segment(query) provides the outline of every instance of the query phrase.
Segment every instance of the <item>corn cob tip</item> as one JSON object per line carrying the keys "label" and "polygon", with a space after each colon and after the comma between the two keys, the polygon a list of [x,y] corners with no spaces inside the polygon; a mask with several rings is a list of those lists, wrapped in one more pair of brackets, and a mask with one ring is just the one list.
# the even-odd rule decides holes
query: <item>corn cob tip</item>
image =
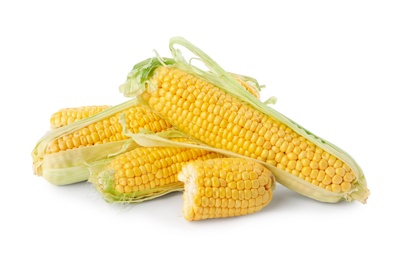
{"label": "corn cob tip", "polygon": [[352,200],[355,200],[362,203],[362,204],[366,204],[367,202],[367,200],[370,194],[370,190],[367,187],[363,186],[364,187],[359,186],[358,188],[357,186],[357,190],[351,193],[350,196]]}

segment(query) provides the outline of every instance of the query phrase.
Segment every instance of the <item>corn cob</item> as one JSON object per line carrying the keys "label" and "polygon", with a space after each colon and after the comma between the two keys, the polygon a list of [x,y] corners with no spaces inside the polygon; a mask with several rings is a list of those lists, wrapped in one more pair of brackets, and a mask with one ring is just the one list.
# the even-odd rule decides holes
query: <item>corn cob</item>
{"label": "corn cob", "polygon": [[54,153],[67,150],[72,149],[101,144],[109,142],[119,141],[128,139],[129,138],[122,133],[122,127],[119,121],[119,116],[124,113],[128,129],[132,133],[140,132],[138,131],[143,128],[155,132],[159,132],[167,129],[171,126],[167,121],[163,119],[146,107],[142,105],[136,105],[129,108],[100,121],[93,123],[69,134],[61,136],[50,143],[47,148],[47,153]]}
{"label": "corn cob", "polygon": [[105,110],[106,109],[110,107],[111,106],[102,105],[104,106],[87,106],[76,108],[64,108],[52,114],[50,120],[51,129],[55,129],[69,124],[80,120],[94,115]]}
{"label": "corn cob", "polygon": [[259,211],[264,207],[269,204],[272,198],[272,189],[275,182],[271,173],[266,167],[254,161],[240,158],[220,158],[208,160],[191,162],[184,165],[178,176],[179,181],[184,182],[183,205],[182,209],[185,219],[191,221],[212,218],[220,218],[238,216],[255,213]]}
{"label": "corn cob", "polygon": [[[175,59],[168,59],[154,58],[141,62],[134,66],[125,84],[121,85],[120,90],[127,96],[136,96],[146,101],[151,109],[163,117],[180,130],[193,137],[213,147],[222,149],[255,159],[269,166],[278,181],[285,186],[302,194],[320,201],[329,202],[337,202],[343,199],[350,201],[357,200],[364,203],[369,195],[364,176],[361,169],[351,156],[336,146],[311,133],[293,121],[258,100],[247,92],[209,57],[199,49],[182,38],[172,38],[169,46]],[[179,44],[184,46],[194,53],[215,73],[207,73],[185,62],[179,51],[174,48],[173,44]]]}
{"label": "corn cob", "polygon": [[[185,163],[197,160],[204,160],[223,157],[223,155],[205,150],[197,149],[162,147],[139,147],[120,155],[116,156],[113,160],[109,162],[105,169],[98,174],[91,175],[90,180],[101,193],[106,201],[112,203],[116,202],[131,203],[140,202],[154,198],[171,192],[183,190],[183,183],[178,181],[177,175]],[[182,142],[186,140],[178,139]]]}
{"label": "corn cob", "polygon": [[147,107],[139,104],[137,100],[130,100],[130,101],[111,107],[91,116],[58,128],[49,132],[42,138],[38,142],[32,153],[34,171],[37,175],[42,176],[50,182],[56,185],[64,185],[87,180],[91,171],[95,171],[101,169],[113,156],[127,151],[137,146],[132,140],[122,133],[122,126],[119,121],[119,117],[123,116],[126,122],[125,126],[129,132],[135,133],[139,132],[142,128],[155,132],[159,132],[164,131],[171,127],[169,123],[154,113]]}

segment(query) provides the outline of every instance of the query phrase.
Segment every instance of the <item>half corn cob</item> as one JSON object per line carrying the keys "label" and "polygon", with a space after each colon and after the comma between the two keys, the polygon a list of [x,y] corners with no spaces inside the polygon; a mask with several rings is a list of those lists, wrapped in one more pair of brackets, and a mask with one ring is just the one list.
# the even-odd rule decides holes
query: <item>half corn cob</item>
{"label": "half corn cob", "polygon": [[[349,201],[356,200],[365,203],[369,193],[364,175],[361,169],[351,156],[333,144],[313,134],[296,123],[258,100],[249,93],[235,80],[202,51],[184,39],[177,37],[171,39],[170,48],[174,59],[152,58],[136,64],[128,76],[126,83],[120,86],[120,90],[127,96],[136,96],[146,102],[151,109],[166,119],[178,129],[210,146],[252,158],[270,167],[277,180],[285,186],[304,195],[317,200],[327,202],[337,202],[343,199]],[[179,51],[174,48],[175,44],[182,45],[199,57],[211,71],[206,72],[186,62]]]}
{"label": "half corn cob", "polygon": [[254,161],[240,158],[221,158],[202,161],[203,160],[187,163],[177,177],[180,181],[184,182],[183,205],[182,209],[185,219],[191,221],[212,218],[220,218],[238,216],[254,213],[259,211],[264,207],[269,204],[273,196],[272,192],[275,182],[271,172],[261,164]]}
{"label": "half corn cob", "polygon": [[[183,183],[178,181],[178,174],[184,164],[190,162],[197,160],[204,160],[223,157],[223,155],[205,150],[185,148],[159,147],[139,147],[125,153],[117,156],[98,174],[91,175],[90,180],[101,193],[106,201],[112,203],[120,202],[121,203],[135,203],[140,202],[164,195],[171,192],[183,190]],[[178,141],[183,142],[187,140],[178,139]]]}

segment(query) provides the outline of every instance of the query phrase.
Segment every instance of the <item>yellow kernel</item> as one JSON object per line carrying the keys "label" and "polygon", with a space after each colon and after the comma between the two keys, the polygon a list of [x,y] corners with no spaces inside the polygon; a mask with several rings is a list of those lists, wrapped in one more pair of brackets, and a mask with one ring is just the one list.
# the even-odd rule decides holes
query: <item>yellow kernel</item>
{"label": "yellow kernel", "polygon": [[255,188],[251,190],[251,196],[252,198],[256,198],[259,194],[257,189]]}
{"label": "yellow kernel", "polygon": [[238,181],[242,179],[242,174],[240,172],[236,172],[234,175],[234,181]]}
{"label": "yellow kernel", "polygon": [[333,167],[328,167],[327,169],[326,167],[325,173],[331,177],[333,177],[335,175],[335,171]]}
{"label": "yellow kernel", "polygon": [[208,198],[204,196],[203,196],[201,200],[201,203],[202,207],[207,207],[209,203],[209,198]]}
{"label": "yellow kernel", "polygon": [[310,183],[312,182],[312,177],[311,179],[308,175],[307,178],[306,176],[304,180]]}
{"label": "yellow kernel", "polygon": [[297,171],[301,171],[303,167],[303,165],[301,161],[297,161],[296,164],[295,168]]}
{"label": "yellow kernel", "polygon": [[115,185],[115,190],[119,193],[124,193],[124,189],[123,186],[122,186],[118,184],[119,185]]}
{"label": "yellow kernel", "polygon": [[340,192],[341,190],[341,186],[338,184],[332,184],[331,187],[332,191],[335,192]]}
{"label": "yellow kernel", "polygon": [[226,182],[229,183],[233,181],[234,177],[232,173],[230,172],[231,173],[227,173],[226,178]]}
{"label": "yellow kernel", "polygon": [[351,188],[351,183],[347,182],[342,182],[341,185],[341,190],[344,192],[349,191]]}
{"label": "yellow kernel", "polygon": [[135,177],[135,182],[137,186],[141,185],[142,183],[142,178],[140,177]]}
{"label": "yellow kernel", "polygon": [[319,172],[317,169],[312,169],[311,173],[309,175],[310,178],[314,179],[318,176]]}
{"label": "yellow kernel", "polygon": [[117,171],[118,176],[121,177],[125,177],[126,176],[125,171],[126,170],[120,169]]}
{"label": "yellow kernel", "polygon": [[[293,143],[291,142],[290,141],[285,152],[287,155],[291,153],[293,153],[293,151],[295,147]],[[296,154],[295,156],[297,156]]]}
{"label": "yellow kernel", "polygon": [[131,191],[133,190],[131,186],[125,186],[124,188],[124,192],[127,193],[133,192]]}
{"label": "yellow kernel", "polygon": [[131,178],[135,176],[135,174],[133,170],[134,169],[128,168],[130,169],[126,169],[125,172],[125,176],[129,178]]}
{"label": "yellow kernel", "polygon": [[328,164],[326,160],[322,159],[319,161],[319,169],[324,170],[328,167]]}
{"label": "yellow kernel", "polygon": [[311,168],[309,166],[305,166],[304,168],[303,166],[301,173],[305,176],[309,176],[311,172]]}
{"label": "yellow kernel", "polygon": [[[301,148],[299,146],[295,146],[293,150],[293,154],[294,152],[298,157],[301,152]],[[293,140],[297,140],[299,139],[295,139]]]}
{"label": "yellow kernel", "polygon": [[205,196],[210,197],[214,196],[213,195],[213,192],[211,187],[206,187],[205,190]]}
{"label": "yellow kernel", "polygon": [[211,183],[213,187],[219,187],[220,186],[220,182],[218,178],[216,177],[212,177],[211,179]]}
{"label": "yellow kernel", "polygon": [[309,166],[310,164],[310,160],[306,158],[305,158],[301,160],[302,165],[305,166]]}
{"label": "yellow kernel", "polygon": [[347,172],[344,176],[343,178],[345,180],[343,181],[350,182],[354,179],[354,175],[350,172]]}
{"label": "yellow kernel", "polygon": [[311,183],[317,186],[319,186],[319,181],[315,179],[313,179]]}
{"label": "yellow kernel", "polygon": [[[256,172],[250,172],[249,174],[249,178],[252,180],[254,180],[258,178],[258,176]],[[246,169],[249,170],[253,170],[251,169]]]}
{"label": "yellow kernel", "polygon": [[324,185],[328,185],[332,182],[332,178],[328,175],[325,175],[324,180],[323,178],[322,182]]}
{"label": "yellow kernel", "polygon": [[293,153],[295,152],[289,152],[291,153],[287,153],[287,157],[291,160],[297,160],[298,157],[297,154]]}
{"label": "yellow kernel", "polygon": [[212,187],[213,194],[213,198],[217,198],[215,199],[219,198],[220,195],[219,188],[214,187],[213,189]]}
{"label": "yellow kernel", "polygon": [[340,177],[342,176],[336,174],[336,175],[333,176],[332,181],[333,184],[338,184],[342,183],[343,179],[343,177]]}
{"label": "yellow kernel", "polygon": [[201,206],[202,202],[202,197],[200,195],[196,195],[194,198],[194,205],[197,207]]}
{"label": "yellow kernel", "polygon": [[234,181],[228,183],[228,187],[231,189],[235,189],[237,185],[238,184]]}
{"label": "yellow kernel", "polygon": [[204,186],[206,187],[210,187],[212,184],[211,179],[209,178],[204,178],[203,182],[204,180]]}
{"label": "yellow kernel", "polygon": [[325,171],[321,170],[320,170],[317,177],[316,178],[320,183],[324,178],[326,175]]}
{"label": "yellow kernel", "polygon": [[298,156],[298,159],[301,160],[305,158],[306,158],[306,156],[307,152],[305,151],[301,151]]}
{"label": "yellow kernel", "polygon": [[226,194],[225,188],[224,187],[220,187],[219,190],[219,197],[221,198],[225,198]]}
{"label": "yellow kernel", "polygon": [[232,197],[231,195],[232,199],[237,200],[239,196],[238,190],[232,190]]}
{"label": "yellow kernel", "polygon": [[127,184],[127,179],[125,178],[120,178],[119,180],[119,184],[123,186],[126,186]]}
{"label": "yellow kernel", "polygon": [[328,162],[329,166],[333,166],[337,159],[332,155],[331,155],[328,160]]}
{"label": "yellow kernel", "polygon": [[237,182],[237,189],[239,190],[243,190],[245,188],[245,184],[243,180],[241,180]]}
{"label": "yellow kernel", "polygon": [[141,176],[142,180],[142,182],[143,184],[148,183],[149,179],[148,181],[148,176],[145,174]]}
{"label": "yellow kernel", "polygon": [[287,169],[288,168],[291,170],[295,169],[296,165],[297,162],[294,160],[290,160],[287,165]]}
{"label": "yellow kernel", "polygon": [[336,160],[336,161],[333,166],[335,168],[339,168],[343,166],[343,162],[339,160]]}
{"label": "yellow kernel", "polygon": [[311,161],[309,165],[311,169],[318,169],[319,167],[318,162],[314,161]]}
{"label": "yellow kernel", "polygon": [[259,187],[258,190],[259,195],[263,195],[266,191],[267,190],[263,187]]}
{"label": "yellow kernel", "polygon": [[306,143],[306,139],[302,137],[300,138],[304,140],[300,140],[301,142],[299,145],[303,151],[308,147],[308,144]]}
{"label": "yellow kernel", "polygon": [[310,160],[313,160],[314,154],[314,152],[312,151],[307,151],[306,158]]}
{"label": "yellow kernel", "polygon": [[343,168],[336,168],[335,172],[337,173],[335,174],[342,176],[342,178],[345,174],[345,169]]}
{"label": "yellow kernel", "polygon": [[284,154],[282,152],[280,153],[281,152],[277,153],[275,157],[275,161],[279,163],[282,159],[284,156]]}
{"label": "yellow kernel", "polygon": [[254,179],[253,181],[252,179],[252,189],[257,189],[258,188],[260,184],[259,185],[259,180],[258,179]]}

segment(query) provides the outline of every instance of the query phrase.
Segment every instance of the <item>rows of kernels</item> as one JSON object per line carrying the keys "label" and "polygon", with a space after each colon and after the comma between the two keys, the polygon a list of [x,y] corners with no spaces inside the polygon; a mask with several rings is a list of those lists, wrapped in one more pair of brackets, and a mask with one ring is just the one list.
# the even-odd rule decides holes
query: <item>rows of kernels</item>
{"label": "rows of kernels", "polygon": [[147,190],[172,184],[179,183],[177,175],[181,169],[183,164],[190,161],[199,160],[204,160],[221,157],[222,155],[208,151],[196,149],[157,147],[153,148],[149,147],[142,147],[118,156],[108,164],[107,169],[113,169],[114,175],[114,189],[120,193],[129,193]]}
{"label": "rows of kernels", "polygon": [[239,154],[258,159],[284,170],[315,185],[336,192],[344,192],[350,190],[355,177],[353,173],[346,164],[318,147],[305,138],[301,136],[285,125],[272,118],[267,116],[218,88],[181,70],[166,67],[162,67],[157,70],[152,82],[158,87],[156,91],[148,94],[150,107],[162,116],[168,119],[171,123],[187,133],[214,147],[225,149]]}
{"label": "rows of kernels", "polygon": [[62,109],[52,115],[50,119],[51,129],[53,129],[64,126],[85,118],[92,116],[101,112],[110,107],[111,106],[87,106],[76,108],[68,108]]}
{"label": "rows of kernels", "polygon": [[137,105],[116,114],[110,117],[95,123],[90,124],[87,126],[70,134],[61,137],[52,141],[47,148],[47,153],[54,153],[71,149],[85,147],[116,141],[124,140],[128,138],[122,132],[122,126],[119,122],[119,118],[122,112],[125,116],[127,129],[133,133],[138,133],[142,127],[143,128],[156,132],[164,131],[171,126],[166,120],[153,113],[152,110],[141,105]]}
{"label": "rows of kernels", "polygon": [[[187,201],[183,210],[186,219],[191,220],[195,220],[211,218],[219,218],[237,216],[249,214],[259,211],[271,201],[272,197],[272,189],[271,191],[272,179],[271,174],[269,170],[258,163],[248,160],[236,158],[223,158],[204,161],[200,161],[193,163],[195,172],[185,174],[197,174],[194,178],[197,191],[193,196],[189,198],[187,193],[183,196],[185,200],[189,199],[192,201]],[[185,186],[185,192],[190,192],[188,191]]]}

